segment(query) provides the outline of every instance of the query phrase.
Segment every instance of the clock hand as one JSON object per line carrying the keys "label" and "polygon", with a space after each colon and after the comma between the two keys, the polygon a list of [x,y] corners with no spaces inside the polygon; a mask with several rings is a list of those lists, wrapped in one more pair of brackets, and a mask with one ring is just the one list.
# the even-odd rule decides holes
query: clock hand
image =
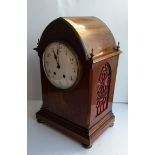
{"label": "clock hand", "polygon": [[57,64],[57,68],[60,69],[60,66],[58,58],[58,48],[57,51],[57,56],[54,50],[53,49],[54,57],[55,61],[56,59]]}
{"label": "clock hand", "polygon": [[57,62],[57,56],[54,51],[53,49],[54,56],[54,60],[55,58]]}
{"label": "clock hand", "polygon": [[59,53],[59,49],[57,47],[57,57]]}
{"label": "clock hand", "polygon": [[57,63],[57,68],[60,69],[60,66],[58,62]]}
{"label": "clock hand", "polygon": [[58,54],[59,56],[59,49],[57,47],[57,68],[60,69],[59,59]]}

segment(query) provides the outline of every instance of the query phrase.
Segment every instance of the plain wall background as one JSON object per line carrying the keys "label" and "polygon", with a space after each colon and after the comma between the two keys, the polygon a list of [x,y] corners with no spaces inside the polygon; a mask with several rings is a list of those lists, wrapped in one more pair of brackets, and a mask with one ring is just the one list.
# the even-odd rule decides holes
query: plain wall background
{"label": "plain wall background", "polygon": [[128,102],[128,4],[127,0],[28,0],[27,8],[28,14],[27,18],[28,26],[27,39],[28,37],[27,44],[27,76],[28,74],[27,81],[27,95],[28,99],[42,99],[41,92],[41,88],[40,69],[39,58],[37,53],[32,49],[37,46],[37,40],[41,35],[46,26],[53,20],[61,16],[95,16],[99,18],[105,22],[108,26],[112,32],[115,38],[116,42],[120,41],[120,49],[124,52],[120,55],[118,67],[115,87],[114,102]]}

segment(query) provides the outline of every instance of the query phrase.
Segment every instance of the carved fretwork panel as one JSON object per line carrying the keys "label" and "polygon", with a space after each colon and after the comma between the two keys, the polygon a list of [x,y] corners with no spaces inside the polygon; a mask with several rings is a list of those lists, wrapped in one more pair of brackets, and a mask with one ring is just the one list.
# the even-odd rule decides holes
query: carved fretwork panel
{"label": "carved fretwork panel", "polygon": [[96,116],[100,115],[102,112],[108,108],[108,103],[109,91],[110,87],[111,75],[111,68],[109,64],[110,63],[105,63],[102,68],[98,81],[97,86],[97,97],[96,112]]}

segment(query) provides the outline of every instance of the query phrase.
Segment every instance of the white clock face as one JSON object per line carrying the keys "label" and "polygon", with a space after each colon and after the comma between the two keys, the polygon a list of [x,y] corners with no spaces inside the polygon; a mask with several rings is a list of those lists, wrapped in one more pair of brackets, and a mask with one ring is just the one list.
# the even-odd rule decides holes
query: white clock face
{"label": "white clock face", "polygon": [[77,81],[80,75],[80,63],[78,57],[73,49],[67,45],[63,43],[59,42],[54,42],[50,44],[49,44],[45,50],[43,56],[43,64],[46,75],[50,82],[56,87],[62,89],[67,89],[73,86]]}

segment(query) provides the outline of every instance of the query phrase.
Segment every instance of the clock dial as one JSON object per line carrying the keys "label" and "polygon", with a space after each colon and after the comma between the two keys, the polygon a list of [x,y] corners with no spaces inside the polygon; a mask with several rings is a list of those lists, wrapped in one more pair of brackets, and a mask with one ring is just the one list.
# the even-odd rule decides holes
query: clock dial
{"label": "clock dial", "polygon": [[52,42],[52,43],[48,45],[44,52],[43,57],[43,62],[44,70],[48,79],[55,87],[62,89],[67,89],[71,87],[76,83],[79,78],[80,74],[80,63],[78,57],[73,49],[69,46],[61,42]]}

